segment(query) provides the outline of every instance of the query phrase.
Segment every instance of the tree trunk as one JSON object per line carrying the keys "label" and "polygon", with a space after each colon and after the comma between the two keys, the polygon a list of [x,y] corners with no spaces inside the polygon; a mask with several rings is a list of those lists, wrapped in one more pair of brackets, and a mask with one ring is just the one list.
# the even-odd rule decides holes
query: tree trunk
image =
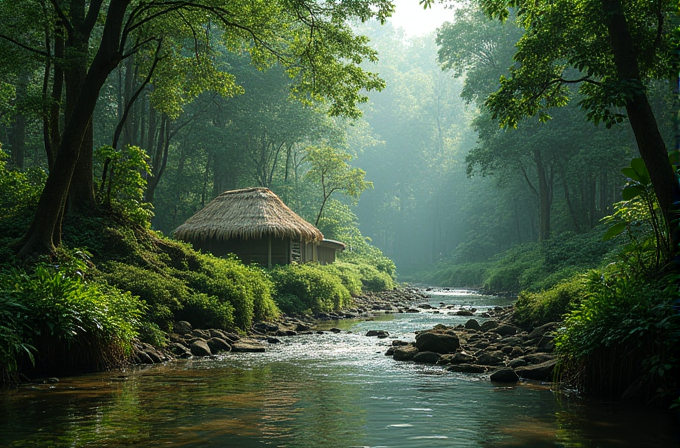
{"label": "tree trunk", "polygon": [[[13,166],[21,170],[24,170],[25,150],[26,126],[27,122],[26,115],[20,110],[16,116],[11,128],[10,140],[11,160]],[[19,74],[16,92],[16,101],[20,103],[26,100],[29,77],[28,71],[23,71]]]}
{"label": "tree trunk", "polygon": [[551,221],[552,189],[552,175],[549,174],[543,161],[541,151],[536,149],[533,154],[534,161],[537,169],[539,204],[539,241],[544,241],[550,239]]}
{"label": "tree trunk", "polygon": [[626,109],[636,140],[640,154],[649,172],[652,184],[665,220],[666,228],[671,229],[670,236],[671,258],[677,253],[679,240],[678,226],[673,223],[679,218],[678,208],[674,203],[680,201],[680,189],[675,172],[668,158],[667,148],[659,130],[642,81],[632,39],[620,0],[603,0],[602,2],[618,77],[622,81],[626,81],[638,88],[632,88],[626,101]]}
{"label": "tree trunk", "polygon": [[[73,110],[78,111],[77,118],[74,113],[68,118],[55,160],[42,193],[32,222],[27,233],[20,243],[19,257],[25,257],[35,254],[49,254],[55,251],[54,240],[60,241],[59,234],[55,239],[55,231],[59,229],[59,217],[64,207],[72,177],[77,164],[83,139],[95,108],[99,93],[109,73],[117,66],[121,59],[120,46],[120,36],[126,9],[130,0],[111,0],[109,5],[100,45],[80,90]],[[95,8],[93,1],[90,8]]]}

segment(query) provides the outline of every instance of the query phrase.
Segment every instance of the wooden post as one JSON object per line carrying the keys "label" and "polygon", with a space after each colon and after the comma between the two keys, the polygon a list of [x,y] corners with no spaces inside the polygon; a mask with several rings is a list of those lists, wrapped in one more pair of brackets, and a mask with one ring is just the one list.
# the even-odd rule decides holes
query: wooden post
{"label": "wooden post", "polygon": [[271,234],[269,234],[268,237],[268,268],[272,269],[272,249],[271,238]]}

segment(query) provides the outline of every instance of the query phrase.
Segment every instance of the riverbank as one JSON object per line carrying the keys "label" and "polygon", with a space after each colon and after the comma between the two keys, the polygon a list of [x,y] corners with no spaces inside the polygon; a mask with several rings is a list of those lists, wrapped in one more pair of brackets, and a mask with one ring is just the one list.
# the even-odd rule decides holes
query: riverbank
{"label": "riverbank", "polygon": [[[244,334],[209,328],[194,328],[191,322],[183,321],[176,322],[173,328],[174,332],[168,334],[168,344],[164,347],[155,347],[150,344],[139,341],[134,341],[134,350],[129,360],[131,364],[159,364],[176,358],[185,359],[193,357],[209,357],[225,352],[261,352],[266,350],[267,345],[281,342],[280,337],[285,337],[318,333],[324,334],[315,328],[319,323],[347,319],[370,319],[378,314],[408,312],[418,312],[414,305],[427,299],[427,294],[422,289],[407,286],[375,293],[366,293],[354,298],[352,307],[342,311],[325,313],[290,315],[283,314],[274,320],[266,322],[257,322]],[[330,332],[341,331],[331,327]]]}

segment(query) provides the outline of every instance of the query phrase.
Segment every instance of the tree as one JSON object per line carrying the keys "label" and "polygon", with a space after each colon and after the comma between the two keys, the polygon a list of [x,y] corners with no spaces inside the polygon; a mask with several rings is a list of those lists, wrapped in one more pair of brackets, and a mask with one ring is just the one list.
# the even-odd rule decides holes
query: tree
{"label": "tree", "polygon": [[[26,6],[44,6],[39,25],[45,29],[46,49],[32,47],[33,42],[24,42],[22,30],[10,29],[0,34],[0,38],[48,60],[59,56],[49,43],[60,42],[63,33],[65,45],[60,68],[64,73],[66,90],[65,124],[47,182],[28,232],[18,245],[20,256],[53,252],[60,239],[60,225],[69,192],[83,193],[83,188],[69,190],[76,179],[90,180],[83,197],[71,199],[70,205],[77,206],[82,198],[92,197],[91,119],[101,89],[110,73],[125,59],[160,40],[173,30],[161,26],[163,22],[177,25],[186,24],[197,35],[212,32],[218,25],[224,44],[232,50],[247,50],[259,66],[264,67],[278,61],[286,68],[288,75],[296,81],[293,94],[305,101],[329,99],[331,114],[359,116],[357,104],[366,100],[362,90],[380,89],[384,83],[376,76],[361,69],[358,64],[365,59],[375,60],[375,52],[368,46],[366,38],[354,35],[348,23],[352,19],[367,20],[375,17],[382,21],[391,14],[394,5],[388,0],[364,0],[349,2],[300,0],[292,1],[237,1],[201,0],[178,2],[168,0],[152,2],[133,0],[54,0],[50,2],[3,2],[3,14],[10,16]],[[215,60],[202,56],[197,52],[196,57],[208,64]]]}
{"label": "tree", "polygon": [[364,180],[365,172],[358,168],[352,168],[348,163],[352,157],[347,153],[339,151],[327,145],[308,147],[306,158],[310,166],[309,170],[306,175],[307,178],[321,186],[322,194],[321,204],[314,224],[318,226],[327,202],[334,193],[341,192],[347,196],[357,200],[363,191],[368,188],[372,188],[372,183]]}
{"label": "tree", "polygon": [[[668,0],[650,2],[638,0],[626,2],[619,0],[561,0],[550,2],[538,2],[522,0],[487,0],[480,3],[487,16],[504,21],[514,13],[525,33],[518,43],[509,77],[501,77],[499,89],[487,98],[485,103],[502,125],[515,126],[522,117],[537,115],[543,120],[549,119],[549,109],[566,105],[575,96],[570,86],[578,84],[581,104],[591,121],[611,126],[628,119],[633,130],[639,151],[647,168],[668,229],[673,229],[679,216],[677,203],[680,199],[680,187],[675,169],[669,161],[667,148],[648,98],[651,81],[677,78],[676,50],[673,33],[677,27],[677,2]],[[678,230],[672,232],[673,256],[678,250]],[[426,6],[434,0],[421,0]]]}

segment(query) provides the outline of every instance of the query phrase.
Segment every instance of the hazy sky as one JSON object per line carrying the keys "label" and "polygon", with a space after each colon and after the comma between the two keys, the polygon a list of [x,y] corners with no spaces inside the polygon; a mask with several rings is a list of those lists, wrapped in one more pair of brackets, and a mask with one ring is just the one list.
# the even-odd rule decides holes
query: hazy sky
{"label": "hazy sky", "polygon": [[445,21],[451,20],[454,11],[447,9],[439,3],[434,4],[431,8],[426,10],[419,4],[419,0],[395,0],[396,10],[393,16],[389,19],[395,27],[399,27],[403,28],[409,37],[420,36],[433,31]]}

